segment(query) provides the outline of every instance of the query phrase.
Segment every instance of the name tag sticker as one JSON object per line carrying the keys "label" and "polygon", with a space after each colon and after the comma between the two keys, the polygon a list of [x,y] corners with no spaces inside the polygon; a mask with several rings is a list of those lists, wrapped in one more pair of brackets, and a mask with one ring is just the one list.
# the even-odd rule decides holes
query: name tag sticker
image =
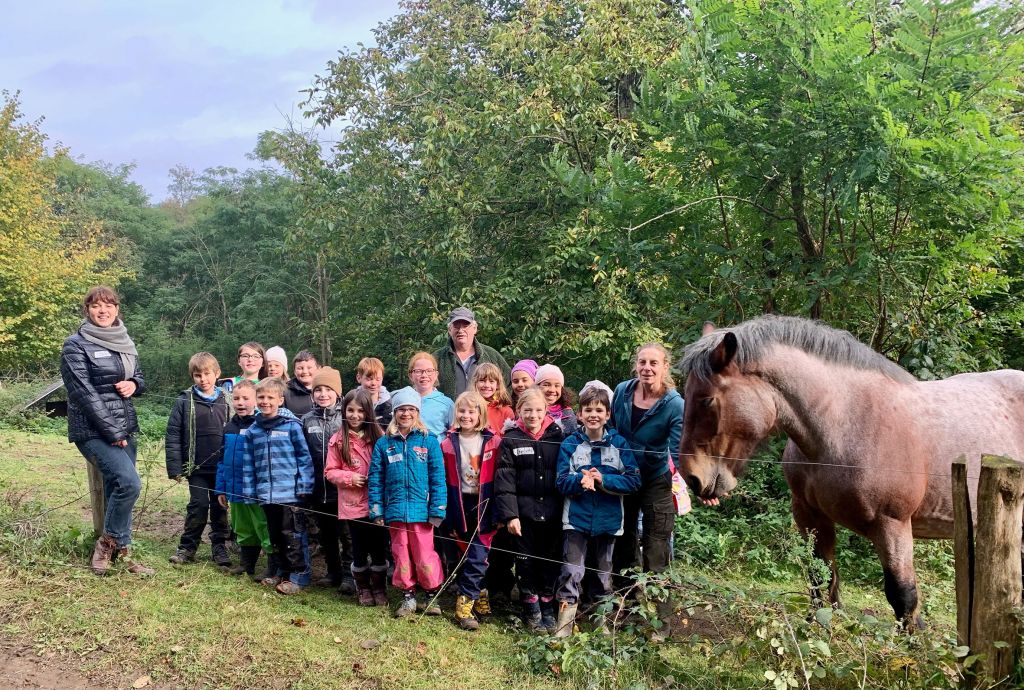
{"label": "name tag sticker", "polygon": [[518,456],[523,455],[530,455],[534,452],[532,448],[528,447],[518,447],[513,450],[514,455]]}
{"label": "name tag sticker", "polygon": [[112,356],[110,352],[105,350],[99,350],[92,353],[93,358],[99,359],[102,358],[108,358]]}
{"label": "name tag sticker", "polygon": [[289,435],[288,431],[277,430],[273,430],[270,435],[273,437],[288,437]]}
{"label": "name tag sticker", "polygon": [[402,455],[400,454],[390,454],[392,455],[388,455],[388,460],[389,464],[391,463],[398,462],[402,460]]}
{"label": "name tag sticker", "polygon": [[483,459],[483,461],[490,461],[493,455],[493,451],[488,451],[484,454]]}

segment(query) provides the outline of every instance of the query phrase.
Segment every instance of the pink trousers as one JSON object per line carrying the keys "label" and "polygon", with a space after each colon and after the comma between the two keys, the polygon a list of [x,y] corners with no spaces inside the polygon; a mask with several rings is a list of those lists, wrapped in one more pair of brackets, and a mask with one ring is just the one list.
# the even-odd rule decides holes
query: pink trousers
{"label": "pink trousers", "polygon": [[433,527],[428,523],[409,523],[393,522],[388,525],[391,541],[391,548],[395,566],[392,584],[403,591],[414,588],[418,584],[424,591],[433,591],[443,583],[443,571],[440,559],[434,548],[434,536]]}

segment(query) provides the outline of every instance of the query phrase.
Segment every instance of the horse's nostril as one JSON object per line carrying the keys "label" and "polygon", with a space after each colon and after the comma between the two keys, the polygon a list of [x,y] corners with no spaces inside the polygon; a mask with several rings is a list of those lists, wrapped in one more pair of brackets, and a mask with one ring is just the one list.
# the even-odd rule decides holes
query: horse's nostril
{"label": "horse's nostril", "polygon": [[700,480],[697,476],[690,474],[685,477],[685,481],[688,486],[693,493],[698,496],[702,493],[702,484]]}

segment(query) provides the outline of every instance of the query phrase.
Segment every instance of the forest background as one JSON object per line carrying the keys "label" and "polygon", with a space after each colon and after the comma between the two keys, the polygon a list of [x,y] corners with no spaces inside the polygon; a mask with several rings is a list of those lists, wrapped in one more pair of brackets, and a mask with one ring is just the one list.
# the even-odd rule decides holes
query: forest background
{"label": "forest background", "polygon": [[61,342],[79,320],[77,305],[87,285],[116,284],[148,378],[158,390],[183,387],[188,355],[210,349],[233,374],[236,346],[252,338],[293,352],[305,346],[342,370],[347,388],[359,357],[377,355],[396,373],[413,350],[441,345],[446,311],[462,303],[477,310],[482,340],[506,353],[559,363],[570,382],[625,379],[636,344],[657,339],[678,347],[694,340],[704,319],[727,325],[768,311],[814,317],[850,331],[922,378],[1024,363],[1021,292],[1021,15],[1018,3],[929,2],[588,0],[584,2],[431,0],[404,3],[402,12],[376,29],[376,47],[345,48],[311,80],[304,107],[318,129],[266,131],[254,144],[253,169],[172,170],[168,199],[156,206],[130,177],[131,165],[76,161],[72,151],[45,149],[45,123],[24,121],[17,93],[4,93],[0,123],[0,372],[8,376],[54,371]]}

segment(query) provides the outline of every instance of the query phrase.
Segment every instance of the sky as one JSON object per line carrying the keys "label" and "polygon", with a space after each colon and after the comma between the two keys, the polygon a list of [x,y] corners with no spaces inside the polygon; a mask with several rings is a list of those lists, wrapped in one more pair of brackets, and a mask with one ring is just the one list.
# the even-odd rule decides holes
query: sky
{"label": "sky", "polygon": [[301,123],[301,92],[342,48],[374,43],[372,28],[398,12],[398,0],[108,0],[31,0],[5,3],[0,29],[0,89],[20,92],[20,106],[28,121],[43,117],[41,128],[51,142],[69,147],[73,156],[86,162],[135,163],[133,179],[146,189],[154,203],[167,198],[168,170],[180,164],[198,171],[219,165],[243,169],[257,164],[247,159],[261,131],[286,128],[289,119]]}

